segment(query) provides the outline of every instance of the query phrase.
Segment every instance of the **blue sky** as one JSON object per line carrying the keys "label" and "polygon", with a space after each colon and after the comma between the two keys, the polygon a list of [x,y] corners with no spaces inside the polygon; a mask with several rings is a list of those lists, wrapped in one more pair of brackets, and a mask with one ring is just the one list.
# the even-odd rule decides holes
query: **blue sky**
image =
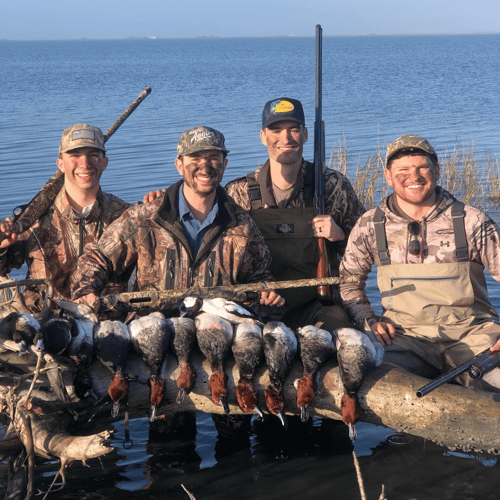
{"label": "blue sky", "polygon": [[320,22],[325,36],[333,35],[459,33],[500,32],[500,2],[496,0],[253,0],[124,0],[117,1],[98,0],[4,0],[0,7],[0,39],[21,40],[40,39],[93,38],[125,38],[133,36],[154,36],[164,38],[179,38],[201,36],[280,36],[285,35],[314,36],[314,26]]}

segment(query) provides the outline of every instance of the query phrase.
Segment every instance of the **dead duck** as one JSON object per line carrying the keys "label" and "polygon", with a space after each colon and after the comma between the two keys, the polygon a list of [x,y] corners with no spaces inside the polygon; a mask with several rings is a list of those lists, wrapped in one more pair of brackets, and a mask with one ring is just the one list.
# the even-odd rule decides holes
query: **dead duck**
{"label": "dead duck", "polygon": [[165,316],[160,312],[154,312],[149,315],[133,320],[128,326],[133,348],[139,354],[149,370],[150,376],[148,379],[148,384],[150,391],[150,414],[149,421],[155,421],[157,409],[163,402],[165,394],[165,382],[160,376],[161,369],[167,355],[167,351],[172,334],[172,327],[170,323],[165,320]]}
{"label": "dead duck", "polygon": [[113,376],[109,384],[108,393],[113,402],[112,415],[114,417],[118,416],[121,401],[126,401],[128,397],[129,387],[129,380],[124,371],[131,342],[128,327],[123,323],[119,321],[104,320],[98,323],[94,331],[94,344],[96,357],[112,372]]}
{"label": "dead duck", "polygon": [[62,318],[52,318],[45,322],[40,328],[40,332],[43,337],[43,351],[49,354],[56,355],[62,354],[66,350],[72,339],[72,323],[68,319]]}
{"label": "dead duck", "polygon": [[205,299],[192,296],[188,296],[183,299],[179,305],[179,309],[182,317],[186,316],[193,317],[202,312],[213,314],[225,319],[233,324],[249,323],[263,325],[252,310],[237,302],[221,298]]}
{"label": "dead duck", "polygon": [[243,323],[236,326],[232,350],[239,373],[239,378],[236,390],[237,401],[241,409],[246,413],[254,412],[262,417],[264,416],[258,407],[258,397],[254,387],[253,388],[252,380],[263,358],[263,340],[262,329],[258,324]]}
{"label": "dead duck", "polygon": [[177,379],[178,394],[176,400],[177,404],[181,404],[185,397],[185,395],[190,393],[194,387],[196,379],[196,371],[190,361],[191,354],[196,344],[196,327],[193,319],[185,317],[181,318],[175,317],[168,320],[171,324],[173,329],[173,337],[171,341],[172,349],[179,363],[180,373]]}
{"label": "dead duck", "polygon": [[319,375],[319,370],[328,359],[335,354],[336,348],[330,332],[316,327],[312,325],[308,325],[297,329],[297,337],[299,346],[300,356],[303,367],[303,374],[298,384],[297,395],[297,405],[300,409],[302,422],[306,422],[309,417],[308,409],[316,393]]}
{"label": "dead duck", "polygon": [[341,407],[344,422],[349,426],[349,437],[353,442],[356,438],[356,432],[355,425],[360,415],[360,408],[357,393],[363,382],[365,374],[372,369],[381,365],[383,358],[384,351],[382,346],[375,339],[371,332],[363,333],[358,330],[351,328],[340,328],[334,332],[334,337],[337,350],[337,357],[339,365],[340,378],[344,387],[344,394],[342,398]]}
{"label": "dead duck", "polygon": [[229,407],[227,403],[228,390],[227,385],[227,376],[224,371],[224,363],[229,353],[233,339],[233,329],[231,323],[225,319],[215,315],[206,313],[202,313],[196,317],[195,321],[198,344],[202,353],[210,363],[211,371],[212,372],[209,380],[209,388],[213,403],[222,406],[225,413],[229,413]]}
{"label": "dead duck", "polygon": [[266,324],[263,331],[263,341],[264,353],[269,372],[270,383],[265,392],[266,403],[267,407],[271,413],[279,417],[284,427],[287,428],[288,422],[284,410],[285,401],[283,391],[284,383],[290,371],[291,365],[297,353],[297,340],[293,331],[282,322],[273,321]]}
{"label": "dead duck", "polygon": [[[15,349],[19,351],[19,356],[24,356],[27,352],[28,346],[40,342],[41,336],[35,337],[40,330],[40,324],[36,318],[29,314],[16,312],[12,312],[0,321],[0,340],[5,341],[13,341],[16,345]],[[7,348],[9,348],[9,343],[3,345]]]}

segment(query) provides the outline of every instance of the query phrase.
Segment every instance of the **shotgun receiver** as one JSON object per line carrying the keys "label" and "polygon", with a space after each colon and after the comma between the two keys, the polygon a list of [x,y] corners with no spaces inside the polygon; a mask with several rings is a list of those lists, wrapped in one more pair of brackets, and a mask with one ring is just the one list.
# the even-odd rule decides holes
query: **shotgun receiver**
{"label": "shotgun receiver", "polygon": [[[325,210],[324,205],[325,191],[323,174],[325,159],[325,130],[324,123],[322,119],[322,27],[318,24],[316,27],[316,84],[315,107],[314,140],[314,169],[315,177],[314,206],[316,215],[323,215]],[[325,238],[318,236],[317,241],[318,262],[317,269],[317,278],[325,278],[331,276],[330,268]],[[318,298],[322,304],[327,305],[333,304],[333,297],[331,285],[322,285],[318,287]]]}
{"label": "shotgun receiver", "polygon": [[466,361],[454,369],[448,371],[416,391],[417,397],[422,397],[445,383],[449,382],[459,375],[469,370],[469,376],[474,379],[480,378],[486,373],[495,368],[500,366],[500,352],[496,351],[492,351],[488,348],[475,356]]}
{"label": "shotgun receiver", "polygon": [[[13,232],[16,234],[21,234],[30,228],[38,221],[54,202],[59,192],[64,184],[64,174],[58,170],[31,200],[28,204],[22,205],[16,208],[13,213]],[[148,86],[133,102],[122,114],[104,134],[104,144],[109,139],[130,115],[148,95],[151,91],[151,87]],[[0,242],[5,238],[4,234],[0,232]]]}
{"label": "shotgun receiver", "polygon": [[285,281],[251,283],[247,284],[196,288],[187,288],[159,291],[155,290],[147,291],[129,292],[108,295],[100,298],[100,311],[106,311],[117,310],[123,312],[138,310],[170,310],[177,309],[181,300],[185,297],[192,296],[208,299],[213,298],[223,298],[243,302],[257,299],[260,291],[303,287],[307,286],[330,285],[357,281],[357,277],[347,277],[341,280],[335,276],[321,279],[316,278]]}

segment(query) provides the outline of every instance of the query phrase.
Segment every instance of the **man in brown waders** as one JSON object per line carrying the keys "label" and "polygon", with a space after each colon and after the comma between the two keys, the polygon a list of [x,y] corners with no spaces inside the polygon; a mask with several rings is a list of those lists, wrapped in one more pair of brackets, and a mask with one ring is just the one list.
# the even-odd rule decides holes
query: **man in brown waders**
{"label": "man in brown waders", "polygon": [[[324,170],[325,198],[325,214],[316,215],[313,206],[314,184],[314,165],[303,158],[303,147],[308,138],[303,109],[299,100],[283,97],[266,102],[262,117],[261,141],[268,149],[269,158],[264,165],[253,172],[229,183],[226,187],[228,194],[244,209],[249,212],[261,231],[272,255],[271,271],[277,280],[291,280],[317,277],[317,237],[325,238],[332,276],[338,275],[339,259],[343,255],[349,232],[364,210],[348,179],[338,171],[330,169]],[[352,326],[352,321],[342,306],[338,290],[334,288],[333,305],[324,305],[319,301],[316,288],[308,287],[292,290],[283,291],[282,295],[286,300],[285,306],[278,311],[278,318],[293,328],[309,325],[315,325],[331,332],[336,328]]]}
{"label": "man in brown waders", "polygon": [[[437,184],[439,177],[439,166],[436,151],[425,138],[406,133],[388,145],[384,172],[387,183],[395,191],[375,209],[366,212],[356,224],[351,233],[340,269],[341,276],[357,276],[359,283],[341,285],[340,290],[344,304],[359,326],[367,325],[385,348],[385,360],[399,365],[411,372],[430,377],[453,368],[489,347],[500,352],[500,319],[489,301],[484,273],[484,265],[495,281],[500,281],[500,234],[497,225],[484,213],[459,201]],[[377,316],[371,307],[365,291],[365,283],[373,264],[377,265],[378,284],[382,297],[382,316]],[[465,373],[460,377],[461,384],[496,391],[500,388],[500,369],[496,368],[479,380],[472,379]]]}

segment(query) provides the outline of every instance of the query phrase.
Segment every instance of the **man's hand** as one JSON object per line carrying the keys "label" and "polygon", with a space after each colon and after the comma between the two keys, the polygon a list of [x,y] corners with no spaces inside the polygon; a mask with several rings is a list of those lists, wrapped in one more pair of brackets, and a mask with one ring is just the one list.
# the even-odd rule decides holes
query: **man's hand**
{"label": "man's hand", "polygon": [[99,297],[96,295],[92,293],[85,295],[75,300],[77,301],[74,302],[87,305],[91,307],[96,314],[99,311],[100,305]]}
{"label": "man's hand", "polygon": [[308,222],[312,225],[314,236],[317,237],[322,237],[330,241],[330,242],[341,241],[345,239],[345,235],[343,230],[336,223],[330,215],[317,215],[314,219]]}
{"label": "man's hand", "polygon": [[285,304],[285,299],[278,294],[274,291],[260,291],[260,305],[268,305],[272,306],[281,307]]}
{"label": "man's hand", "polygon": [[490,348],[491,351],[500,351],[500,338],[495,344],[495,345]]}
{"label": "man's hand", "polygon": [[147,203],[152,202],[156,199],[162,196],[162,194],[166,192],[166,187],[161,190],[159,189],[155,191],[151,191],[145,195],[143,199],[143,203]]}
{"label": "man's hand", "polygon": [[381,322],[377,322],[370,325],[370,328],[376,338],[382,346],[387,346],[392,344],[391,339],[395,337],[396,332],[395,327],[391,323]]}
{"label": "man's hand", "polygon": [[14,243],[18,239],[18,235],[13,232],[13,223],[11,218],[7,218],[4,220],[0,220],[0,231],[5,235],[5,239],[0,243],[0,249],[6,248]]}

